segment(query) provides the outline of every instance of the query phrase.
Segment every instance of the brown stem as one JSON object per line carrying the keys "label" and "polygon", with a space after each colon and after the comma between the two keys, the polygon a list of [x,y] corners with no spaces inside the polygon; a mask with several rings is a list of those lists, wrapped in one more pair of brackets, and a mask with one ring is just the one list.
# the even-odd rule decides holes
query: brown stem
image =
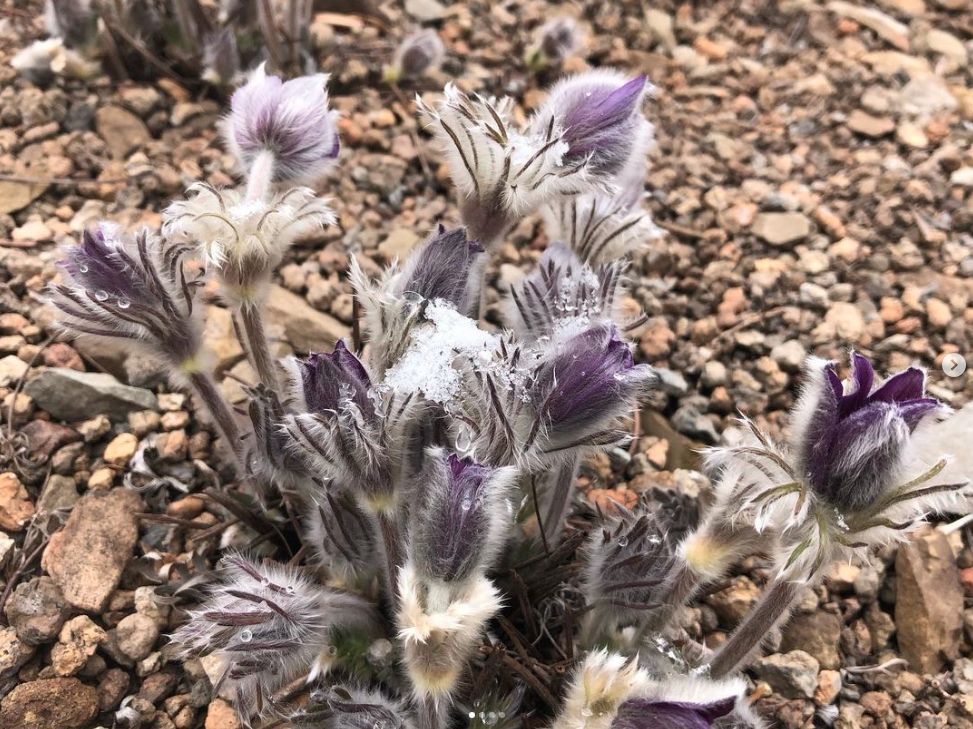
{"label": "brown stem", "polygon": [[197,372],[189,376],[189,381],[192,388],[209,411],[217,428],[227,441],[233,451],[243,466],[243,447],[235,417],[219,391],[214,381],[208,374]]}
{"label": "brown stem", "polygon": [[442,725],[440,709],[437,705],[435,699],[428,697],[424,697],[418,701],[417,713],[418,717],[418,725],[419,729],[439,729]]}
{"label": "brown stem", "polygon": [[240,318],[247,342],[247,348],[252,364],[261,383],[271,390],[277,392],[278,384],[274,358],[271,353],[262,318],[259,310],[255,305],[244,303],[239,310]]}
{"label": "brown stem", "polygon": [[718,651],[709,665],[709,674],[712,679],[721,679],[739,671],[746,662],[772,632],[789,614],[799,594],[799,584],[784,580],[778,580],[769,589],[758,604],[735,630],[728,641]]}

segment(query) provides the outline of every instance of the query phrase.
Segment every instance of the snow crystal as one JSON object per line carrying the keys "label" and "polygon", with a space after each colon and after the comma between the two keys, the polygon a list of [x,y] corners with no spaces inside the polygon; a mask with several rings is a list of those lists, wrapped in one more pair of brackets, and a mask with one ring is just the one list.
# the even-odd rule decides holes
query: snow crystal
{"label": "snow crystal", "polygon": [[497,337],[480,329],[475,321],[460,314],[448,302],[437,300],[429,305],[425,312],[428,323],[414,329],[410,346],[404,354],[388,371],[381,387],[405,393],[412,392],[421,392],[428,400],[447,405],[457,396],[460,384],[460,373],[453,365],[457,357],[465,356],[476,362],[483,362],[490,359],[499,342]]}

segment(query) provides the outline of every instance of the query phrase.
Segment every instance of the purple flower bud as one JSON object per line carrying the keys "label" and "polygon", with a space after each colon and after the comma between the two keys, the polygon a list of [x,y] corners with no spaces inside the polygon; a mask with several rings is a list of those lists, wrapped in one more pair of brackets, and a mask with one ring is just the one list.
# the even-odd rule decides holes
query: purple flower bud
{"label": "purple flower bud", "polygon": [[538,34],[539,42],[539,47],[547,60],[556,63],[560,63],[576,53],[580,48],[584,40],[584,32],[573,18],[565,16],[550,20],[541,27]]}
{"label": "purple flower bud", "polygon": [[552,440],[594,431],[607,420],[617,417],[633,406],[636,397],[645,386],[655,379],[650,366],[634,364],[630,344],[622,340],[613,325],[598,325],[590,328],[568,339],[558,349],[539,369],[533,388],[533,399],[539,406],[540,414],[549,427]]}
{"label": "purple flower bud", "polygon": [[337,113],[328,109],[327,74],[319,74],[283,82],[281,78],[267,75],[262,64],[252,75],[247,83],[233,94],[226,132],[227,144],[248,172],[261,153],[268,152],[273,156],[273,181],[280,183],[315,183],[338,156],[340,144],[335,123]]}
{"label": "purple flower bud", "polygon": [[615,719],[611,725],[611,729],[711,729],[717,720],[728,715],[733,711],[736,701],[735,697],[731,697],[707,704],[700,704],[636,698],[628,700],[621,705]]}
{"label": "purple flower bud", "polygon": [[478,291],[480,274],[477,263],[485,249],[477,242],[468,240],[465,228],[460,227],[448,231],[440,225],[439,230],[416,248],[411,254],[400,276],[397,291],[398,295],[415,295],[429,301],[444,300],[453,304],[458,311],[469,314],[471,307],[479,307],[479,297],[474,295]]}
{"label": "purple flower bud", "polygon": [[807,372],[809,383],[798,409],[794,440],[798,468],[818,496],[845,513],[865,510],[896,484],[911,433],[924,418],[945,410],[937,399],[924,396],[925,374],[917,368],[909,368],[875,387],[875,373],[869,361],[861,355],[852,354],[853,376],[847,393],[832,364],[817,360],[811,361]]}
{"label": "purple flower bud", "polygon": [[295,393],[308,413],[318,413],[335,412],[342,408],[345,401],[354,403],[363,415],[370,420],[375,418],[376,411],[370,396],[371,382],[364,365],[346,346],[340,339],[331,354],[312,353],[306,360],[295,359],[291,360],[298,376],[294,381]]}
{"label": "purple flower bud", "polygon": [[396,82],[401,78],[418,78],[435,68],[441,63],[446,51],[444,44],[436,31],[432,29],[423,29],[408,36],[403,40],[397,49],[391,66],[386,69],[386,79],[392,83]]}
{"label": "purple flower bud", "polygon": [[413,513],[410,532],[410,551],[417,570],[423,578],[444,582],[461,582],[474,573],[491,565],[502,545],[509,519],[508,492],[516,472],[510,468],[490,468],[439,450],[428,451],[424,470],[417,481],[417,505]]}
{"label": "purple flower bud", "polygon": [[621,74],[606,70],[598,70],[575,75],[560,82],[552,89],[549,97],[533,123],[535,130],[543,129],[553,123],[563,130],[562,138],[568,145],[564,163],[570,164],[572,160],[587,160],[586,168],[589,173],[604,178],[611,178],[622,174],[628,166],[641,162],[652,142],[652,127],[641,113],[641,105],[648,87],[645,76],[627,81]]}
{"label": "purple flower bud", "polygon": [[141,232],[134,243],[123,241],[110,226],[104,225],[97,230],[84,232],[80,245],[69,247],[60,263],[66,282],[53,287],[51,303],[60,311],[60,325],[76,335],[115,339],[128,339],[147,347],[176,370],[188,374],[199,370],[198,356],[201,346],[201,325],[194,315],[194,298],[197,281],[187,281],[182,265],[182,257],[188,250],[174,247],[161,251],[158,245],[151,245],[146,232]]}
{"label": "purple flower bud", "polygon": [[207,34],[203,41],[202,52],[202,62],[203,68],[202,79],[217,86],[224,86],[232,82],[240,71],[239,60],[239,54],[236,42],[236,35],[230,27],[224,27],[216,31]]}

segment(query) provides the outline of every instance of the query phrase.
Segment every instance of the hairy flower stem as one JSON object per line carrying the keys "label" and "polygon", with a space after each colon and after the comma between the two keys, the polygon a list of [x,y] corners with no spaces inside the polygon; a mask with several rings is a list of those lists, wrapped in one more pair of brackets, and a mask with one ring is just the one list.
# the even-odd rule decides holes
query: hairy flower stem
{"label": "hairy flower stem", "polygon": [[701,579],[686,564],[679,562],[673,566],[672,571],[666,581],[666,588],[660,592],[666,596],[666,601],[649,614],[639,628],[640,638],[662,631],[671,622],[673,615],[693,597],[702,585]]}
{"label": "hairy flower stem", "polygon": [[733,633],[728,641],[719,650],[709,665],[709,676],[715,680],[721,679],[736,673],[759,648],[766,637],[787,617],[799,594],[799,584],[787,580],[779,579],[771,587],[752,611]]}
{"label": "hairy flower stem", "polygon": [[278,379],[274,361],[259,308],[253,302],[244,302],[239,308],[239,314],[246,341],[246,348],[252,364],[261,383],[274,392],[278,392]]}
{"label": "hairy flower stem", "polygon": [[440,710],[434,698],[426,696],[420,700],[417,709],[418,729],[439,729],[443,724]]}
{"label": "hairy flower stem", "polygon": [[384,554],[388,576],[388,586],[390,598],[394,605],[397,601],[398,591],[397,586],[399,569],[404,563],[402,552],[402,541],[399,527],[394,516],[380,512],[375,516],[379,527],[378,531],[379,543]]}
{"label": "hairy flower stem", "polygon": [[258,154],[248,173],[247,179],[246,200],[251,201],[260,201],[266,199],[270,192],[275,161],[273,153],[265,150]]}
{"label": "hairy flower stem", "polygon": [[580,460],[574,455],[570,460],[557,468],[544,474],[543,483],[540,490],[541,498],[544,503],[542,507],[543,513],[542,522],[545,532],[545,539],[549,547],[555,547],[560,540],[569,509],[574,485],[577,476]]}
{"label": "hairy flower stem", "polygon": [[243,454],[243,447],[238,427],[233,414],[220,394],[214,381],[208,374],[197,372],[188,376],[190,385],[209,411],[216,426],[224,437],[242,465],[244,461]]}

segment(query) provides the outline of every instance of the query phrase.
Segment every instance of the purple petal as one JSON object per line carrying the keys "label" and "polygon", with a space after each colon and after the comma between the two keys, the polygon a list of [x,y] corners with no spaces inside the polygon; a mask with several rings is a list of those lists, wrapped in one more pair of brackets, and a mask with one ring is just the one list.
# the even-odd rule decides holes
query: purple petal
{"label": "purple petal", "polygon": [[711,729],[713,722],[731,713],[736,703],[735,697],[731,697],[709,704],[696,704],[685,702],[676,702],[654,701],[646,699],[633,699],[622,704],[612,725],[612,729]]}
{"label": "purple petal", "polygon": [[925,417],[943,409],[942,404],[934,398],[920,398],[910,400],[899,404],[899,416],[904,420],[911,431],[915,429],[918,425]]}
{"label": "purple petal", "polygon": [[917,368],[911,367],[891,377],[874,392],[871,397],[871,401],[888,402],[901,402],[922,398],[925,390],[925,375],[923,371]]}
{"label": "purple petal", "polygon": [[643,76],[632,80],[615,89],[608,87],[595,88],[590,91],[590,95],[580,100],[564,117],[565,139],[569,145],[569,155],[580,156],[592,151],[609,140],[614,141],[617,134],[623,133],[632,114],[638,112],[638,103],[641,99],[646,83],[646,77]]}
{"label": "purple petal", "polygon": [[852,377],[855,390],[839,399],[839,417],[843,417],[855,411],[867,402],[874,382],[875,371],[867,359],[857,353],[853,353],[852,358],[853,370]]}
{"label": "purple petal", "polygon": [[349,397],[367,418],[375,417],[374,405],[369,397],[370,379],[363,365],[353,353],[349,351],[343,342],[339,339],[332,354],[313,353],[305,360],[296,360],[301,377],[304,398],[309,412],[322,413],[339,410],[342,400]]}

